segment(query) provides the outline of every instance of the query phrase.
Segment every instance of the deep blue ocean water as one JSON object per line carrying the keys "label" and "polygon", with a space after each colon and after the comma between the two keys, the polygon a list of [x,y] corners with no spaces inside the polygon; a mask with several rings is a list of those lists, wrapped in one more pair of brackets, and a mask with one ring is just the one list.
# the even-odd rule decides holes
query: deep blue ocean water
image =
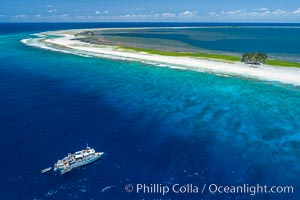
{"label": "deep blue ocean water", "polygon": [[[201,199],[300,199],[299,187],[300,155],[300,87],[276,83],[251,80],[235,77],[229,78],[208,74],[153,66],[135,62],[129,62],[95,58],[89,58],[32,48],[20,43],[21,39],[29,37],[29,34],[49,30],[76,28],[99,27],[162,26],[162,24],[123,24],[114,23],[98,24],[0,24],[0,148],[1,152],[0,169],[0,199],[59,199]],[[294,185],[294,194],[258,194],[254,196],[247,194],[211,194],[207,191],[203,194],[176,194],[170,193],[166,195],[126,193],[124,186],[138,183],[171,185],[177,183],[184,185],[191,183],[200,187],[204,184],[233,185]],[[40,170],[49,166],[68,153],[83,149],[87,143],[99,151],[105,151],[105,158],[88,166],[73,170],[68,174],[62,176],[54,173],[41,174]],[[175,24],[179,26],[187,26],[190,24]],[[172,24],[163,24],[165,26],[175,26]]]}

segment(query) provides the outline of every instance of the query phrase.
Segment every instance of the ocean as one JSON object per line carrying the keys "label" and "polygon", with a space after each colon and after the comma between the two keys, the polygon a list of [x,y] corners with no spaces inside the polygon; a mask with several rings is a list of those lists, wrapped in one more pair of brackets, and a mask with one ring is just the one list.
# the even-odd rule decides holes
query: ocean
{"label": "ocean", "polygon": [[214,25],[208,24],[207,26],[195,24],[190,27],[181,27],[180,29],[168,28],[158,28],[131,30],[113,30],[101,31],[99,34],[107,40],[125,46],[134,46],[144,48],[170,51],[216,53],[242,56],[241,55],[246,52],[263,52],[268,54],[269,58],[296,62],[300,62],[300,28],[297,24],[292,26],[268,25],[263,26],[263,25],[258,26],[254,24],[231,25],[223,24]]}
{"label": "ocean", "polygon": [[[0,163],[0,197],[5,200],[76,199],[92,200],[105,199],[270,199],[299,199],[300,145],[300,88],[292,85],[234,77],[225,77],[217,75],[150,65],[144,63],[85,57],[43,50],[24,45],[19,41],[41,31],[80,28],[123,27],[200,26],[232,26],[233,24],[132,23],[5,23],[0,25],[0,149],[2,153]],[[87,143],[98,151],[105,151],[104,159],[62,175],[53,173],[41,174],[40,170],[52,165],[68,153],[83,149]],[[275,186],[294,186],[293,194],[281,193],[252,194],[232,193],[210,193],[207,187],[211,185],[228,186],[237,186],[245,184],[252,186],[260,185]],[[198,193],[184,192],[180,193],[170,192],[166,194],[146,192],[125,191],[129,183],[134,187],[138,184],[152,185],[157,183],[171,188],[175,184],[184,185],[191,184],[199,187]],[[279,26],[300,26],[289,24],[275,24]],[[259,26],[269,26],[274,24],[255,24]],[[205,192],[200,191],[206,186]]]}

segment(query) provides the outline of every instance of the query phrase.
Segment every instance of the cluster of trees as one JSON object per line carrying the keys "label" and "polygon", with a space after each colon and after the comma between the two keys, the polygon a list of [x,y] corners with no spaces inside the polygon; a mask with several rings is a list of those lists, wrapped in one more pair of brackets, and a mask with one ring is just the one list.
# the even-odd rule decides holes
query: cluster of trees
{"label": "cluster of trees", "polygon": [[75,36],[95,36],[96,35],[95,32],[91,31],[81,31],[83,32],[76,33]]}
{"label": "cluster of trees", "polygon": [[241,61],[244,62],[251,64],[261,64],[266,62],[264,61],[266,61],[268,57],[267,54],[263,53],[259,53],[258,51],[258,53],[248,52],[249,53],[244,53],[242,56],[242,57]]}

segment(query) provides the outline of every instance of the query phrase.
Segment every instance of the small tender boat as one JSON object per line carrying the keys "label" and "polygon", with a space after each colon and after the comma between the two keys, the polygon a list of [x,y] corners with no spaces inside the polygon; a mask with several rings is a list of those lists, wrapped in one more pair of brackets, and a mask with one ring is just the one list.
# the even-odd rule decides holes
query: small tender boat
{"label": "small tender boat", "polygon": [[46,168],[42,170],[41,169],[41,173],[45,173],[50,171],[52,168],[53,167],[49,167],[47,168]]}

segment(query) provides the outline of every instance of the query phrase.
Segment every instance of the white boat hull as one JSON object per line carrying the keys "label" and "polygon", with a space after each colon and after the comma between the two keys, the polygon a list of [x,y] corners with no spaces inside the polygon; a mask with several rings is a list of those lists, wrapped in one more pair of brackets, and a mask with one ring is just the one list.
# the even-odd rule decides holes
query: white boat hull
{"label": "white boat hull", "polygon": [[96,161],[97,160],[101,158],[101,156],[105,153],[103,152],[97,152],[96,151],[95,156],[89,156],[85,158],[78,160],[72,164],[67,166],[63,166],[59,167],[55,164],[54,169],[54,171],[61,171],[65,169],[67,167],[75,168],[83,166],[91,163]]}

